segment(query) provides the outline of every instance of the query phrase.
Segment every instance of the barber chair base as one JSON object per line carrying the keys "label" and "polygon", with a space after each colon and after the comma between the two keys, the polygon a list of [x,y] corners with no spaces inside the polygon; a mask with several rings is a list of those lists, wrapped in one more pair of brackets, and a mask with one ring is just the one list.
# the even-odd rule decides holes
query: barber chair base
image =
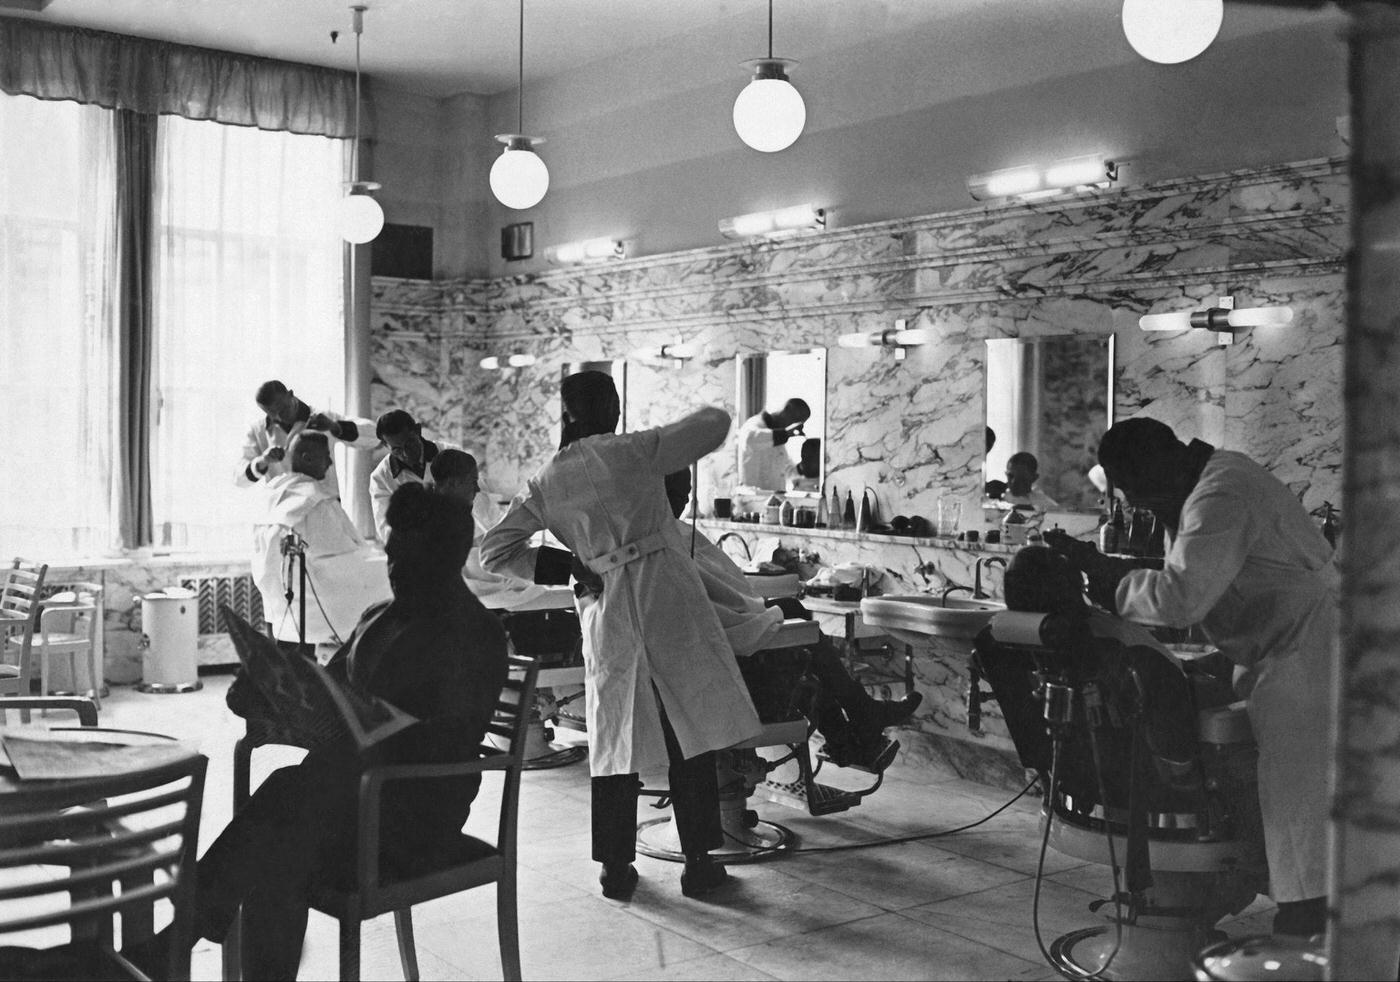
{"label": "barber chair base", "polygon": [[1224,935],[1217,931],[1208,931],[1186,920],[1171,921],[1153,917],[1154,924],[1123,925],[1121,946],[1106,967],[1102,969],[1117,940],[1117,928],[1111,924],[1082,929],[1062,936],[1051,943],[1049,948],[1054,968],[1069,978],[1091,977],[1112,980],[1142,980],[1146,982],[1168,982],[1194,978],[1194,959],[1203,946],[1219,941]]}
{"label": "barber chair base", "polygon": [[198,691],[203,688],[202,682],[197,680],[192,682],[174,683],[141,683],[136,686],[137,691],[154,694],[180,694]]}
{"label": "barber chair base", "polygon": [[526,733],[525,759],[522,766],[524,770],[549,769],[573,764],[585,759],[588,753],[587,747],[578,746],[557,746],[551,742],[553,733],[544,725],[543,721],[530,721]]}
{"label": "barber chair base", "polygon": [[[798,838],[791,830],[781,825],[762,820],[749,827],[742,810],[726,809],[722,806],[721,823],[724,834],[724,844],[708,854],[717,861],[726,864],[740,864],[758,861],[793,848]],[[673,821],[667,816],[643,822],[637,827],[636,851],[649,857],[682,863],[685,859]]]}

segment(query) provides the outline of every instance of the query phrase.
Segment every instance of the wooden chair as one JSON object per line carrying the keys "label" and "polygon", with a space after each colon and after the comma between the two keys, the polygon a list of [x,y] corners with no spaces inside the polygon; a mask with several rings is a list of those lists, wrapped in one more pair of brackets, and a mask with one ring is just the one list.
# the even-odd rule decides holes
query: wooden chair
{"label": "wooden chair", "polygon": [[[498,935],[505,980],[521,980],[516,895],[516,862],[518,799],[530,715],[539,668],[538,660],[511,655],[510,676],[498,700],[496,712],[479,759],[465,763],[382,765],[365,769],[360,783],[354,888],[348,890],[327,885],[314,892],[311,907],[340,921],[340,979],[359,980],[361,922],[393,912],[405,979],[414,982],[419,978],[411,915],[411,906],[491,883],[496,883]],[[484,774],[495,770],[504,774],[494,843],[463,833],[456,855],[428,872],[388,882],[380,881],[380,804],[385,783],[402,780],[435,779]],[[248,800],[252,743],[247,735],[235,745],[234,774],[235,810]],[[233,982],[241,978],[239,954],[241,926],[237,918],[223,945],[224,979]]]}
{"label": "wooden chair", "polygon": [[92,581],[69,584],[70,590],[48,597],[42,605],[32,645],[39,666],[41,694],[50,694],[51,660],[58,656],[67,656],[73,688],[78,688],[77,660],[80,655],[85,658],[87,675],[91,682],[92,699],[99,711],[103,676],[99,639],[104,614],[103,585]]}
{"label": "wooden chair", "polygon": [[[37,623],[40,595],[48,569],[47,564],[34,564],[17,557],[5,572],[5,580],[0,595],[0,628],[4,634],[3,648],[0,652],[0,695],[29,696],[31,692],[31,646]],[[22,722],[30,722],[29,710],[20,711]],[[0,723],[4,722],[4,711],[0,709]]]}
{"label": "wooden chair", "polygon": [[121,914],[122,949],[149,938],[151,905],[168,899],[174,907],[168,964],[150,967],[160,978],[189,979],[193,933],[195,856],[207,759],[195,753],[171,763],[82,782],[86,806],[65,808],[73,795],[70,781],[42,782],[51,788],[18,792],[23,801],[0,816],[0,940],[12,934],[68,925],[74,941],[47,948],[6,947],[0,954],[8,978],[110,979],[120,977],[148,979],[145,969],[134,964],[113,947],[115,915]]}

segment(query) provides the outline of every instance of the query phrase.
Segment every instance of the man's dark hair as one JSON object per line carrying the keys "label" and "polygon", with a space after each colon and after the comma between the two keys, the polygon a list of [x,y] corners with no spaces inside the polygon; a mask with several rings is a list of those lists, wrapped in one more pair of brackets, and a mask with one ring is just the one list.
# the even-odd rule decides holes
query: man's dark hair
{"label": "man's dark hair", "polygon": [[1083,578],[1079,569],[1064,555],[1046,546],[1027,546],[1017,552],[1005,571],[1003,588],[1007,606],[1010,610],[1075,616],[1086,614],[1088,610],[1083,597]]}
{"label": "man's dark hair", "polygon": [[1133,489],[1166,480],[1182,443],[1169,426],[1154,418],[1140,417],[1118,422],[1105,433],[1098,448],[1098,461],[1106,469],[1116,473],[1121,483]]}
{"label": "man's dark hair", "polygon": [[380,415],[376,423],[376,435],[381,441],[387,436],[398,435],[418,428],[418,423],[412,415],[403,409],[392,409]]}
{"label": "man's dark hair", "polygon": [[783,417],[790,419],[800,419],[804,422],[811,418],[811,411],[807,402],[799,398],[791,398],[786,401],[782,410]]}
{"label": "man's dark hair", "polygon": [[260,406],[266,406],[278,397],[286,394],[289,390],[281,381],[274,379],[263,382],[257,390],[255,397],[256,404]]}
{"label": "man's dark hair", "polygon": [[985,448],[988,452],[992,449],[996,442],[997,437],[995,431],[989,426],[985,426],[985,439],[986,443]]}
{"label": "man's dark hair", "polygon": [[402,612],[436,613],[444,600],[444,591],[462,584],[461,571],[471,547],[474,534],[474,522],[470,511],[444,495],[415,481],[401,486],[391,496],[386,517],[390,530],[385,550],[391,562],[390,583],[395,597],[394,606]]}
{"label": "man's dark hair", "polygon": [[479,473],[478,463],[473,455],[455,448],[441,449],[429,465],[429,471],[435,483],[463,476],[469,473]]}
{"label": "man's dark hair", "polygon": [[1011,455],[1007,462],[1008,466],[1020,464],[1029,467],[1033,473],[1038,473],[1038,460],[1033,453],[1025,451],[1021,451]]}

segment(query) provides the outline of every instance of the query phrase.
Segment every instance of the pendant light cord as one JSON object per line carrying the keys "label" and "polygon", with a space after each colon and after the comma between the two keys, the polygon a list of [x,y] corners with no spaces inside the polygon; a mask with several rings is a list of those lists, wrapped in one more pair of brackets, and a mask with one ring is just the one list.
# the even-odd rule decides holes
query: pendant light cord
{"label": "pendant light cord", "polygon": [[768,57],[771,61],[773,57],[773,0],[768,0]]}
{"label": "pendant light cord", "polygon": [[523,123],[523,43],[524,21],[524,0],[519,0],[519,26],[518,49],[518,121],[517,132],[523,134],[524,130]]}
{"label": "pendant light cord", "polygon": [[354,142],[352,150],[352,194],[355,185],[359,183],[360,133],[361,117],[361,37],[363,26],[363,12],[366,8],[362,6],[352,7],[354,19],[353,25],[355,33],[355,103]]}

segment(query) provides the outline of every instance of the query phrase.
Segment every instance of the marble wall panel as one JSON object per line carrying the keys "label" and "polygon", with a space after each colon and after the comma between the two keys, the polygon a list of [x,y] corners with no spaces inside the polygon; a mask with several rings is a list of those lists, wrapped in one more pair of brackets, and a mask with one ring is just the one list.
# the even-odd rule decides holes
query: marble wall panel
{"label": "marble wall panel", "polygon": [[[1344,160],[1308,162],[1124,189],[1029,205],[1001,205],[801,236],[779,243],[733,245],[532,276],[375,289],[376,404],[409,403],[425,421],[480,449],[492,491],[509,496],[554,450],[560,366],[581,359],[630,359],[628,426],[655,425],[703,402],[735,408],[735,354],[828,347],[827,479],[844,493],[870,487],[884,521],[897,514],[934,516],[940,495],[962,498],[966,527],[981,525],[985,344],[988,338],[1080,333],[1116,336],[1115,416],[1152,415],[1190,436],[1248,453],[1280,475],[1311,509],[1340,499],[1340,378],[1348,192]],[[975,555],[888,539],[810,536],[825,562],[864,561],[884,572],[888,589],[934,589],[971,580]],[[1296,312],[1290,327],[1245,332],[1225,347],[1206,331],[1144,334],[1136,325],[1142,313],[1211,307],[1225,293],[1240,305],[1289,304]],[[946,737],[995,747],[994,736],[970,737],[957,726],[959,666],[919,657],[929,703],[916,725],[929,750]],[[897,318],[934,331],[933,341],[897,359],[891,350],[837,348],[841,333],[886,330]],[[732,441],[700,465],[701,506],[734,482]],[[530,369],[488,375],[474,368],[480,354],[528,350],[540,360]],[[704,354],[683,364],[650,360],[644,350],[679,340],[696,343]],[[1089,533],[1094,517],[1053,516]]]}

